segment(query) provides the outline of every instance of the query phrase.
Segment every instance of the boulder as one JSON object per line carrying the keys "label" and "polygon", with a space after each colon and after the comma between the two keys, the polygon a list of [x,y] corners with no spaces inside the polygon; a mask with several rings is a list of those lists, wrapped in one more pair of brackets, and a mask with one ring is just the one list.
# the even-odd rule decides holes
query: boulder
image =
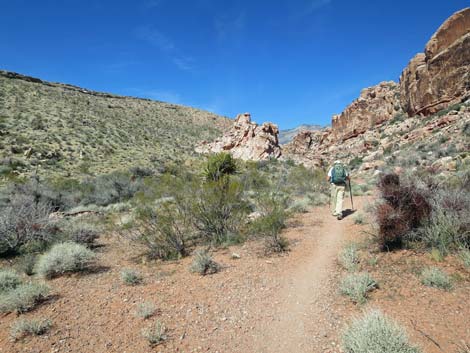
{"label": "boulder", "polygon": [[429,115],[463,100],[470,95],[470,8],[466,8],[454,14],[442,24],[426,45],[425,52],[416,55],[402,73],[400,79],[400,97],[402,109],[410,116],[421,114]]}
{"label": "boulder", "polygon": [[229,152],[233,157],[245,160],[263,160],[271,158],[278,158],[282,155],[278,140],[279,129],[276,125],[268,122],[261,125],[251,121],[251,116],[248,112],[237,116],[231,129],[220,138],[211,143],[204,142],[196,148],[196,152],[203,153],[208,153]]}

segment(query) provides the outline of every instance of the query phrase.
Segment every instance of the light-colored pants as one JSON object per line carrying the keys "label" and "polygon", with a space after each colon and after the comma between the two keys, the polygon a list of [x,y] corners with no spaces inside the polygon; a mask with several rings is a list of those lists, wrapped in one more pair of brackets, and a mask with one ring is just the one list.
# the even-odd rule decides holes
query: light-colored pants
{"label": "light-colored pants", "polygon": [[342,213],[342,206],[345,190],[345,185],[339,185],[331,184],[330,208],[333,215],[341,215]]}

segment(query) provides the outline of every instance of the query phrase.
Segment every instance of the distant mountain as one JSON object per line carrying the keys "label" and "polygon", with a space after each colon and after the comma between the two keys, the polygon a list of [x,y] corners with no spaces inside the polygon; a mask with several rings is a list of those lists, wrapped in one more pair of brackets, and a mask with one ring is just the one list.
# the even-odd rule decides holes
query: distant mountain
{"label": "distant mountain", "polygon": [[282,144],[286,144],[292,141],[292,140],[299,132],[307,130],[310,131],[314,131],[322,129],[323,127],[319,125],[313,125],[304,124],[292,129],[280,130],[279,137],[279,143]]}
{"label": "distant mountain", "polygon": [[85,175],[89,173],[100,173],[137,166],[152,168],[159,168],[172,161],[176,163],[195,155],[194,148],[202,140],[210,140],[222,134],[231,124],[231,120],[203,110],[162,102],[97,92],[66,84],[53,83],[15,73],[0,70],[0,178],[5,177],[28,175],[34,172],[51,177],[55,175]]}

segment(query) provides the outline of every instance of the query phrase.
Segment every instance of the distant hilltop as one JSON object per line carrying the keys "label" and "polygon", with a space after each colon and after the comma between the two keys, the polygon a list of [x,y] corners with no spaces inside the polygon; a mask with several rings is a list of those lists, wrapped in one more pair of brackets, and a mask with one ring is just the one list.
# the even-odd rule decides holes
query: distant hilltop
{"label": "distant hilltop", "polygon": [[319,125],[315,125],[303,124],[291,129],[281,130],[280,130],[278,138],[281,145],[286,144],[292,141],[294,137],[303,131],[316,131],[322,129],[323,127]]}

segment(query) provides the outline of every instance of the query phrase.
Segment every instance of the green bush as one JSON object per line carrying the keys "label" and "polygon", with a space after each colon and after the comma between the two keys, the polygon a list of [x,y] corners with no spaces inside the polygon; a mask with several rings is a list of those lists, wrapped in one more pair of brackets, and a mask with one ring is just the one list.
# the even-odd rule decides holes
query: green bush
{"label": "green bush", "polygon": [[351,243],[346,245],[340,253],[338,259],[340,264],[348,271],[353,271],[357,270],[359,263],[359,256],[357,246],[353,243]]}
{"label": "green bush", "polygon": [[1,270],[0,271],[0,294],[11,290],[14,289],[22,283],[22,281],[20,277],[17,273],[12,270],[7,269],[3,269]]}
{"label": "green bush", "polygon": [[372,291],[378,287],[377,282],[367,273],[359,273],[355,274],[350,274],[345,277],[342,281],[340,286],[340,290],[343,295],[349,296],[354,303],[362,304],[366,302],[368,293]]}
{"label": "green bush", "polygon": [[219,271],[220,267],[218,263],[213,260],[211,254],[206,250],[200,250],[195,253],[193,261],[190,267],[190,271],[202,275],[213,274]]}
{"label": "green bush", "polygon": [[10,333],[11,337],[15,340],[22,338],[29,335],[40,335],[44,334],[48,332],[52,326],[52,322],[48,319],[20,319],[13,323]]}
{"label": "green bush", "polygon": [[15,311],[21,313],[32,309],[40,302],[46,298],[49,293],[49,289],[45,284],[31,283],[24,283],[17,286],[13,289],[3,293],[0,296],[0,313],[6,313]]}
{"label": "green bush", "polygon": [[244,192],[243,185],[237,180],[224,178],[216,182],[208,182],[193,191],[192,200],[189,200],[191,207],[191,218],[194,225],[201,235],[204,240],[214,244],[221,244],[229,242],[235,242],[239,240],[239,235],[248,211],[248,204],[244,198]]}
{"label": "green bush", "polygon": [[421,275],[421,281],[424,285],[441,289],[448,290],[452,289],[452,282],[449,276],[444,272],[438,268],[434,267],[431,267],[424,270]]}
{"label": "green bush", "polygon": [[287,216],[285,209],[285,200],[276,195],[271,195],[260,199],[260,206],[261,216],[252,222],[250,226],[250,231],[254,236],[263,237],[265,241],[265,249],[267,253],[283,252],[288,250],[289,242],[281,233],[282,229],[284,229]]}
{"label": "green bush", "polygon": [[166,338],[166,328],[160,321],[156,321],[150,326],[146,329],[145,328],[142,332],[143,337],[146,338],[150,345],[157,345],[163,342]]}
{"label": "green bush", "polygon": [[408,341],[405,331],[399,326],[379,311],[368,311],[363,316],[356,319],[347,327],[342,336],[342,345],[345,353],[364,353],[368,352],[375,353],[420,353],[421,350],[411,345]]}
{"label": "green bush", "polygon": [[130,233],[147,247],[149,257],[153,258],[168,259],[180,258],[187,255],[187,248],[186,244],[193,231],[190,225],[190,215],[186,207],[185,200],[179,200],[175,203],[166,201],[156,210],[150,207],[138,209],[138,214],[135,221],[134,227],[127,231]]}
{"label": "green bush", "polygon": [[207,181],[218,181],[225,176],[237,173],[238,168],[233,157],[228,153],[224,153],[222,152],[209,156],[207,163],[204,170],[204,175]]}
{"label": "green bush", "polygon": [[16,265],[16,269],[20,272],[21,272],[31,277],[34,273],[34,269],[36,262],[37,258],[37,254],[26,254],[24,255],[18,259],[18,261]]}
{"label": "green bush", "polygon": [[141,283],[143,279],[141,275],[136,270],[130,269],[125,269],[121,271],[121,278],[124,283],[124,284],[133,286]]}
{"label": "green bush", "polygon": [[83,245],[74,243],[60,243],[55,245],[47,252],[39,257],[36,268],[36,272],[43,277],[49,278],[71,272],[77,272],[82,271],[90,267],[95,257],[94,253]]}

